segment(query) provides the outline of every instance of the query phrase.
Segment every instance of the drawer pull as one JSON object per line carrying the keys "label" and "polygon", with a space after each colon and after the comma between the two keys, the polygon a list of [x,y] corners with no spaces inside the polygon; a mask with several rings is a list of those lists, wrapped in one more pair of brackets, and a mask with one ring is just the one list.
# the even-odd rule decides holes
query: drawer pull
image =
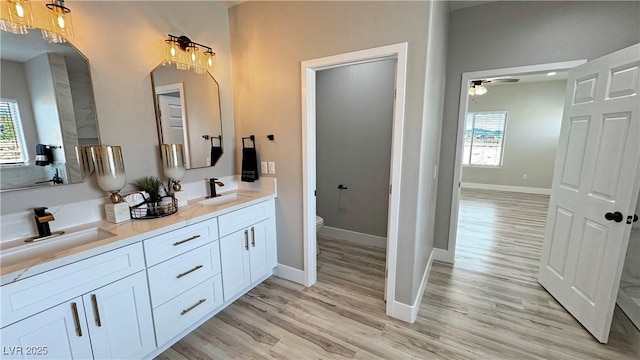
{"label": "drawer pull", "polygon": [[203,267],[203,265],[198,265],[193,268],[177,275],[176,278],[178,278],[178,279],[191,273]]}
{"label": "drawer pull", "polygon": [[95,294],[93,294],[91,295],[91,299],[93,306],[95,322],[97,327],[101,327],[101,321],[98,306],[97,302],[97,298]]}
{"label": "drawer pull", "polygon": [[245,249],[248,250],[249,250],[249,245],[248,234],[248,230],[246,230],[244,231],[245,239]]}
{"label": "drawer pull", "polygon": [[71,305],[75,326],[76,332],[79,337],[82,337],[82,332],[78,311],[76,302],[72,302]]}
{"label": "drawer pull", "polygon": [[252,244],[253,247],[255,247],[255,232],[254,227],[251,227]]}
{"label": "drawer pull", "polygon": [[202,235],[195,235],[186,239],[173,243],[173,246],[177,246],[179,245],[198,238]]}
{"label": "drawer pull", "polygon": [[198,302],[181,311],[180,314],[180,315],[184,315],[195,308],[200,305],[206,301],[206,299],[200,299]]}

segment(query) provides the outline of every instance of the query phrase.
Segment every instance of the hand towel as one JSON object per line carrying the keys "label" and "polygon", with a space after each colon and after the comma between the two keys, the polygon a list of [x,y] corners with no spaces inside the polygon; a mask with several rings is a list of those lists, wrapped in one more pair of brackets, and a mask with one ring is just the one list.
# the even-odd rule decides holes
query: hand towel
{"label": "hand towel", "polygon": [[[218,136],[220,137],[211,137],[211,143],[210,162],[210,166],[214,166],[218,161],[222,155],[223,153],[222,140],[222,136]],[[219,146],[214,145],[214,139],[218,139],[219,141]]]}
{"label": "hand towel", "polygon": [[243,143],[243,147],[242,168],[241,181],[248,182],[253,182],[259,179],[258,170],[257,156],[255,147],[249,148],[244,147]]}

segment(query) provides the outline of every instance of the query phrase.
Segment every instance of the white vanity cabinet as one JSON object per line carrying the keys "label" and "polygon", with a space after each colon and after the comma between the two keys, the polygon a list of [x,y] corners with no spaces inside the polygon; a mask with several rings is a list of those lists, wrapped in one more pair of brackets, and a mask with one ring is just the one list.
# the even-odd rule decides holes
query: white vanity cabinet
{"label": "white vanity cabinet", "polygon": [[154,318],[156,339],[160,346],[204,318],[223,304],[222,284],[217,219],[214,218],[143,241],[148,265],[152,265],[147,270]]}
{"label": "white vanity cabinet", "polygon": [[274,208],[274,201],[270,200],[220,216],[218,220],[221,235],[220,244],[223,286],[225,301],[229,300],[272,271],[277,262]]}
{"label": "white vanity cabinet", "polygon": [[[2,287],[2,315],[3,327],[0,331],[3,358],[41,358],[62,359],[81,358],[112,359],[141,358],[156,349],[147,282],[140,244],[133,244],[43,273]],[[14,320],[18,321],[7,326],[3,326]]]}

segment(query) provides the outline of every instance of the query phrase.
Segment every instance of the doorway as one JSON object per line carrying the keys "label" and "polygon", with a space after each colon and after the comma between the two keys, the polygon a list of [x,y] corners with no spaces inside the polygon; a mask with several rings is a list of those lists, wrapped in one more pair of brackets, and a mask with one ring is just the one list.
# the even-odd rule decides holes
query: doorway
{"label": "doorway", "polygon": [[389,184],[390,188],[388,217],[386,261],[387,274],[385,284],[386,315],[398,317],[394,310],[396,262],[397,250],[398,216],[400,204],[399,197],[402,155],[402,144],[404,116],[408,43],[400,43],[386,46],[316,59],[303,61],[301,65],[302,77],[302,129],[303,175],[303,232],[304,254],[304,284],[309,287],[316,282],[317,276],[316,249],[317,244],[316,231],[316,81],[317,71],[378,60],[395,58],[397,63],[395,77],[396,94],[393,112],[393,125],[392,134],[390,176]]}

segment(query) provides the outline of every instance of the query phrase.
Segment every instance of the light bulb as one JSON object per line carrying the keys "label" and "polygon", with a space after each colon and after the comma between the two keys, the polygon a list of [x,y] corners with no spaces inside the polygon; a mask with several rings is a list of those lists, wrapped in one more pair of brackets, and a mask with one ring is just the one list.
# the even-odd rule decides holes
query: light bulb
{"label": "light bulb", "polygon": [[170,55],[173,57],[177,56],[176,55],[176,51],[175,46],[172,46],[170,49]]}
{"label": "light bulb", "polygon": [[486,93],[487,93],[487,88],[482,85],[480,85],[476,87],[475,92],[476,95],[482,95]]}
{"label": "light bulb", "polygon": [[23,7],[20,3],[16,3],[15,8],[17,16],[21,18],[24,18],[25,14],[24,8]]}
{"label": "light bulb", "polygon": [[475,87],[476,86],[471,86],[468,91],[468,92],[470,96],[474,96],[476,94]]}
{"label": "light bulb", "polygon": [[191,60],[192,62],[196,62],[197,58],[196,54],[193,51],[191,54]]}
{"label": "light bulb", "polygon": [[214,66],[213,65],[213,58],[210,56],[209,56],[207,61],[207,65],[210,67]]}
{"label": "light bulb", "polygon": [[65,20],[63,15],[61,14],[59,14],[57,18],[57,23],[60,29],[64,29],[65,27]]}

